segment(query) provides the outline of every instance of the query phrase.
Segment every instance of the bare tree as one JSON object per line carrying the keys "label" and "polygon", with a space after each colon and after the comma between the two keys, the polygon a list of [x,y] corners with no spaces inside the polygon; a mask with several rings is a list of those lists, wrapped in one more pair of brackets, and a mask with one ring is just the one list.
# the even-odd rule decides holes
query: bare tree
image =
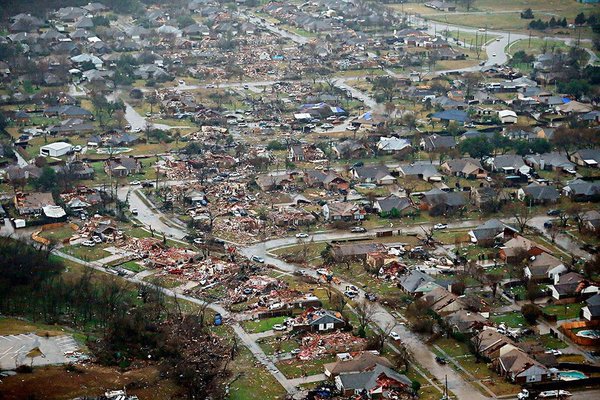
{"label": "bare tree", "polygon": [[358,320],[358,335],[362,337],[366,337],[366,329],[368,325],[372,322],[375,312],[375,308],[372,303],[367,301],[366,299],[362,299],[354,308],[354,310]]}
{"label": "bare tree", "polygon": [[516,221],[519,228],[522,233],[524,233],[528,223],[532,218],[531,209],[521,202],[511,204],[508,208],[509,212],[513,217]]}

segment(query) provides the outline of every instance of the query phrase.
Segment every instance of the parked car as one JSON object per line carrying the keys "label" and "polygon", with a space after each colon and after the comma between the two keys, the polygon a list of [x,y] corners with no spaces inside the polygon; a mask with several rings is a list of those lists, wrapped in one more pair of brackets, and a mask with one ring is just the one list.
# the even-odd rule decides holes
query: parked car
{"label": "parked car", "polygon": [[366,293],[365,294],[365,298],[370,301],[375,301],[377,300],[377,296],[374,293],[368,292]]}
{"label": "parked car", "polygon": [[87,240],[83,242],[82,241],[82,245],[86,247],[93,247],[97,244],[92,240]]}
{"label": "parked car", "polygon": [[326,276],[330,274],[328,270],[323,268],[321,268],[316,270],[317,274],[320,275]]}
{"label": "parked car", "polygon": [[351,232],[354,233],[363,233],[367,231],[366,228],[360,226],[356,226],[356,227],[351,228]]}
{"label": "parked car", "polygon": [[204,243],[204,242],[203,238],[194,238],[193,241],[194,243],[199,245]]}
{"label": "parked car", "polygon": [[259,263],[263,263],[265,262],[264,258],[256,256],[257,255],[255,255],[251,257],[251,260]]}
{"label": "parked car", "polygon": [[273,326],[273,330],[276,331],[285,331],[286,327],[282,324],[276,324]]}
{"label": "parked car", "polygon": [[563,354],[560,350],[555,349],[551,349],[544,352],[547,354],[551,354],[555,356],[559,356]]}
{"label": "parked car", "polygon": [[440,356],[436,356],[435,359],[438,364],[443,365],[447,364],[447,362],[446,358]]}
{"label": "parked car", "polygon": [[358,293],[356,292],[347,290],[347,291],[344,292],[344,295],[349,298],[352,299],[356,298],[358,295]]}
{"label": "parked car", "polygon": [[131,208],[130,210],[133,215],[138,215],[138,209],[136,208]]}
{"label": "parked car", "polygon": [[302,351],[298,348],[291,350],[290,354],[291,353],[293,355],[297,355]]}
{"label": "parked car", "polygon": [[296,236],[296,238],[307,238],[309,235],[306,233],[298,233],[294,236]]}
{"label": "parked car", "polygon": [[92,239],[95,243],[102,243],[102,241],[103,241],[101,237],[97,236],[93,236]]}
{"label": "parked car", "polygon": [[392,331],[389,335],[392,339],[396,341],[400,341],[401,340],[401,336],[397,333],[398,332]]}
{"label": "parked car", "polygon": [[517,395],[517,399],[520,400],[522,400],[529,399],[529,395],[530,395],[528,390],[526,389],[522,389]]}
{"label": "parked car", "polygon": [[140,185],[141,182],[138,180],[133,180],[135,181],[131,181],[130,184],[133,185]]}
{"label": "parked car", "polygon": [[552,209],[547,212],[548,217],[549,216],[557,216],[561,214],[562,212],[562,210],[558,209]]}
{"label": "parked car", "polygon": [[435,224],[434,227],[435,230],[441,230],[449,228],[447,224],[439,223],[437,224]]}
{"label": "parked car", "polygon": [[544,391],[538,394],[538,398],[562,398],[571,397],[572,395],[569,391],[563,390],[550,390],[548,391]]}

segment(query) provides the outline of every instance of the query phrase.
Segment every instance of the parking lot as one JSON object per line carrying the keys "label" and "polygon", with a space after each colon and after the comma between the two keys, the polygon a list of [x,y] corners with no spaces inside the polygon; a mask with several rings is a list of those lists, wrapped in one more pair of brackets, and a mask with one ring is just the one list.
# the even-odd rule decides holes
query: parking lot
{"label": "parking lot", "polygon": [[[0,369],[4,370],[13,369],[22,364],[37,366],[66,363],[70,359],[65,355],[76,351],[80,348],[72,336],[43,337],[33,334],[21,334],[17,335],[0,336]],[[37,348],[39,352],[35,351],[30,354],[28,353]]]}

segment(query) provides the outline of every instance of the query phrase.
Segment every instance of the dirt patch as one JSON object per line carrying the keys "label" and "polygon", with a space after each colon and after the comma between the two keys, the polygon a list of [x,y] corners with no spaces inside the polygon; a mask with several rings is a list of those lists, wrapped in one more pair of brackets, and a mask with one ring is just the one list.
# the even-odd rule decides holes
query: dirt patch
{"label": "dirt patch", "polygon": [[182,398],[179,388],[170,380],[161,379],[156,367],[150,366],[121,373],[118,369],[93,365],[77,366],[77,372],[68,372],[65,367],[54,366],[34,369],[33,374],[21,374],[3,379],[2,388],[3,400],[18,400],[28,398],[41,398],[49,400],[69,400],[79,396],[100,396],[107,390],[121,389],[126,386],[128,394],[136,395],[142,399],[148,400],[175,399]]}

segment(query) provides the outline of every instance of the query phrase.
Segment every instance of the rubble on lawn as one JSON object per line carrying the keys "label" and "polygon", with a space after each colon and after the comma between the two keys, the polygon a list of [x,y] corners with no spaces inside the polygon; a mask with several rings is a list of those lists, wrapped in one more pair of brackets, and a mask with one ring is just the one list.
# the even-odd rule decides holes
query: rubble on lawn
{"label": "rubble on lawn", "polygon": [[310,334],[306,334],[302,339],[301,351],[298,355],[299,360],[310,360],[317,359],[327,354],[334,354],[342,352],[351,352],[364,350],[367,343],[366,339],[357,337],[348,332],[336,332],[328,334],[320,334],[316,333]]}

